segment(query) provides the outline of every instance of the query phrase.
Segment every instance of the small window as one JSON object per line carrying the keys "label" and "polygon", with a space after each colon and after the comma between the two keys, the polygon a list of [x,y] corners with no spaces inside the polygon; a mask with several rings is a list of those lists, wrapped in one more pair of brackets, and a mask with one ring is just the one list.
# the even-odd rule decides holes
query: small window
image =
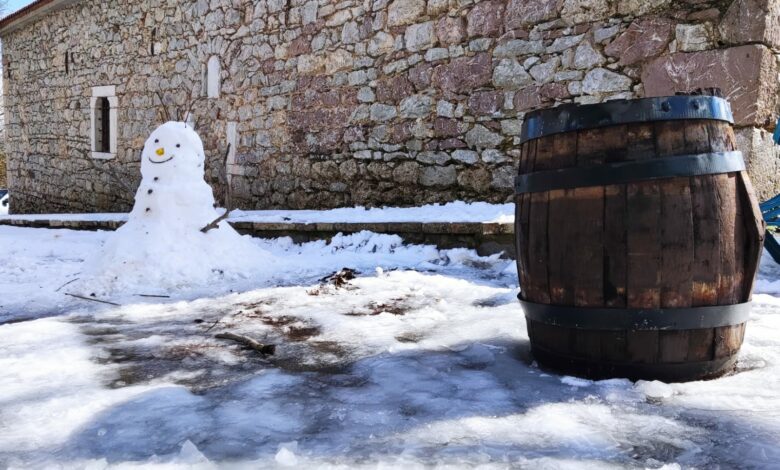
{"label": "small window", "polygon": [[91,103],[91,111],[92,133],[91,139],[92,145],[92,158],[107,159],[115,158],[117,151],[117,135],[118,129],[117,116],[118,100],[115,94],[115,86],[107,86],[103,87],[94,87]]}
{"label": "small window", "polygon": [[107,97],[98,97],[95,112],[95,152],[110,153],[110,135],[111,131],[110,120],[110,104]]}

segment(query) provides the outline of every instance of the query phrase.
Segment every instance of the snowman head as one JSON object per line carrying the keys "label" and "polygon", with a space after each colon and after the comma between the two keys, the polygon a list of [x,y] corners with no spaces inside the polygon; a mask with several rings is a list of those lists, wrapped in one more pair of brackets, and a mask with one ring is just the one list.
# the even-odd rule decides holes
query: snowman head
{"label": "snowman head", "polygon": [[202,178],[204,170],[204,151],[202,142],[198,134],[184,122],[167,122],[153,131],[147,140],[142,151],[142,162],[141,169],[143,178],[158,177],[162,175],[169,175],[176,178],[197,175]]}

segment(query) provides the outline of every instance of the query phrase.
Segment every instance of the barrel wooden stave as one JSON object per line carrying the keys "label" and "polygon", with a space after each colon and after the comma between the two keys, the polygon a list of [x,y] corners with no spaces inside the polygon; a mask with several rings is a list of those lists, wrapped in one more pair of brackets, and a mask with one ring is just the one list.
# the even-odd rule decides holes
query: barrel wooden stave
{"label": "barrel wooden stave", "polygon": [[[745,172],[633,182],[626,184],[555,190],[517,195],[518,263],[524,300],[544,304],[586,307],[634,308],[674,308],[735,304],[750,300],[761,242],[756,204]],[[583,330],[550,325],[528,319],[529,334],[535,354],[551,365],[579,375],[607,377],[618,371],[633,378],[690,378],[691,371],[664,373],[662,367],[634,370],[636,364],[656,365],[694,363],[712,363],[700,368],[699,377],[719,375],[731,366],[744,338],[745,324],[696,330],[634,331]],[[527,141],[521,148],[520,173],[570,168],[585,168],[610,163],[663,158],[671,156],[736,150],[736,139],[729,123],[710,119],[629,124],[550,135]]]}

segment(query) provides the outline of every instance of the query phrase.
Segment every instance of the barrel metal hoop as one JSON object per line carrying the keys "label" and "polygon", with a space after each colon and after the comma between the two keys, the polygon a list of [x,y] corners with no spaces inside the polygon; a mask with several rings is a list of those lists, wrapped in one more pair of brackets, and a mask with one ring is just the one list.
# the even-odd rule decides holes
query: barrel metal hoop
{"label": "barrel metal hoop", "polygon": [[560,133],[606,127],[624,124],[676,120],[691,120],[702,119],[723,121],[734,124],[733,115],[728,101],[720,97],[708,96],[682,96],[675,96],[629,100],[617,100],[591,105],[565,105],[531,112],[526,115],[521,133],[521,143],[549,135]]}
{"label": "barrel metal hoop", "polygon": [[597,330],[651,330],[683,330],[713,328],[738,325],[747,322],[751,309],[751,302],[732,305],[658,309],[614,308],[598,308],[563,306],[535,303],[520,299],[526,318],[549,325],[578,329]]}
{"label": "barrel metal hoop", "polygon": [[530,173],[517,176],[515,180],[516,194],[521,194],[563,189],[620,184],[657,179],[727,173],[744,171],[746,167],[741,152],[736,151],[675,156],[655,159],[614,163],[585,168],[570,168]]}

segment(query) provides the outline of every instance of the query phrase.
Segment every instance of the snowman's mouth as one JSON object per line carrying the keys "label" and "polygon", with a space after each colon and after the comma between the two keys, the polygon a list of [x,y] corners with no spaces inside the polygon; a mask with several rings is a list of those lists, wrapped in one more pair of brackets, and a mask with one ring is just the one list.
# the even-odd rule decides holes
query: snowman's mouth
{"label": "snowman's mouth", "polygon": [[151,163],[156,164],[161,164],[169,161],[173,159],[175,157],[173,156],[172,156],[168,158],[168,159],[160,161],[155,161],[148,157],[147,158]]}

